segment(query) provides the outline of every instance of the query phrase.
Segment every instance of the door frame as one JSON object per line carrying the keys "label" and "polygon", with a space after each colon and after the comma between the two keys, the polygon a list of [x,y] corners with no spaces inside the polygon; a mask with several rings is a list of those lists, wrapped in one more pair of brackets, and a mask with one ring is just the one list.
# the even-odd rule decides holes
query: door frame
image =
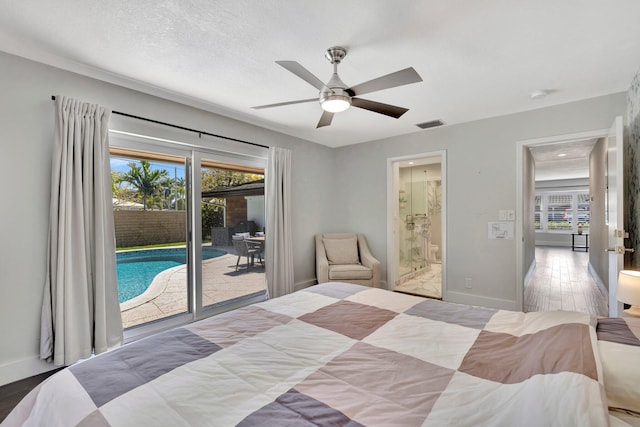
{"label": "door frame", "polygon": [[588,131],[537,138],[516,141],[516,215],[515,228],[516,250],[516,309],[522,311],[524,307],[524,287],[525,283],[524,270],[524,244],[525,234],[523,229],[524,223],[524,169],[523,165],[525,149],[533,146],[569,142],[586,139],[605,138],[609,135],[610,128]]}
{"label": "door frame", "polygon": [[397,278],[399,257],[398,242],[396,238],[397,233],[399,205],[397,194],[398,190],[397,186],[398,182],[396,175],[399,170],[398,164],[400,162],[431,157],[441,157],[441,225],[442,235],[440,248],[441,252],[441,279],[442,299],[446,301],[448,297],[447,292],[447,270],[446,266],[447,254],[447,240],[448,236],[447,225],[447,150],[433,151],[397,157],[387,158],[387,278],[387,289],[393,290],[395,281]]}
{"label": "door frame", "polygon": [[[625,224],[625,209],[627,205],[624,198],[625,194],[625,180],[626,172],[624,168],[625,161],[624,156],[624,121],[622,116],[616,116],[607,136],[607,206],[614,206],[615,210],[607,212],[608,254],[608,287],[609,317],[621,317],[625,305],[617,300],[618,278],[619,272],[625,268],[625,252],[619,253],[613,248],[626,248],[625,240],[628,236],[627,228],[628,224]],[[613,167],[614,174],[612,174],[612,164],[616,166]],[[619,208],[622,202],[622,209]]]}
{"label": "door frame", "polygon": [[[202,260],[202,213],[201,209],[202,195],[202,185],[201,174],[203,160],[211,160],[231,165],[257,167],[264,168],[266,177],[267,158],[248,156],[236,153],[232,155],[218,152],[213,149],[199,147],[191,150],[188,161],[190,172],[190,178],[189,195],[193,202],[187,205],[190,209],[189,214],[189,241],[191,245],[189,249],[189,255],[192,260]],[[190,290],[194,289],[195,293],[189,296],[195,310],[195,320],[200,320],[228,309],[205,307],[203,303],[203,294],[204,278],[201,261],[196,261],[190,272],[192,275],[191,280],[194,285],[190,285]],[[241,301],[262,302],[263,298],[246,298]],[[229,305],[237,308],[247,304],[241,302],[239,306],[230,300]],[[270,255],[265,253],[265,259]]]}

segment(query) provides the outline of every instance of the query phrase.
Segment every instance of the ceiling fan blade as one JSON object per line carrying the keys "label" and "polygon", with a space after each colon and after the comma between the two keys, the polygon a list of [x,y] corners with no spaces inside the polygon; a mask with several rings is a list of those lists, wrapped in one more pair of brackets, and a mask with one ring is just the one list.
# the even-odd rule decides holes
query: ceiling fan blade
{"label": "ceiling fan blade", "polygon": [[352,98],[352,103],[351,105],[356,107],[361,108],[381,114],[396,118],[396,119],[402,116],[408,109],[392,105],[364,99],[360,98]]}
{"label": "ceiling fan blade", "polygon": [[309,71],[296,61],[276,61],[276,63],[310,84],[315,87],[320,91],[325,88],[325,84]]}
{"label": "ceiling fan blade", "polygon": [[323,111],[323,113],[316,127],[317,128],[328,126],[331,124],[334,114],[334,113]]}
{"label": "ceiling fan blade", "polygon": [[379,77],[375,79],[358,84],[346,90],[354,94],[351,96],[358,96],[364,94],[391,88],[414,83],[422,81],[422,79],[416,71],[411,67],[405,69]]}
{"label": "ceiling fan blade", "polygon": [[267,108],[283,106],[295,104],[304,103],[315,101],[318,102],[318,98],[317,97],[315,98],[300,100],[285,102],[278,103],[265,105],[250,107],[253,109],[263,109]]}

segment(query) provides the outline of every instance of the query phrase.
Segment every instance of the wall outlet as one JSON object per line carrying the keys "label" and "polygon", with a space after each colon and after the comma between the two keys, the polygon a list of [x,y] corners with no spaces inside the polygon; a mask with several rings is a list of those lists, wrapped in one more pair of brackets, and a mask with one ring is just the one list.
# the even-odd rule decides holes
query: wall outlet
{"label": "wall outlet", "polygon": [[464,279],[465,283],[464,285],[466,289],[472,289],[472,278],[466,278]]}

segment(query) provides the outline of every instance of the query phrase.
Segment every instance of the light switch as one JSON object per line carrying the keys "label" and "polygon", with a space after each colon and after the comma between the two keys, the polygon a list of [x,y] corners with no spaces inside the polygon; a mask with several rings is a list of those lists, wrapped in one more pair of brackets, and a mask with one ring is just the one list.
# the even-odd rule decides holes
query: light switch
{"label": "light switch", "polygon": [[507,213],[507,220],[512,221],[516,220],[515,219],[515,211],[513,210],[508,210]]}
{"label": "light switch", "polygon": [[504,221],[507,220],[507,211],[505,210],[499,210],[499,219],[500,221]]}

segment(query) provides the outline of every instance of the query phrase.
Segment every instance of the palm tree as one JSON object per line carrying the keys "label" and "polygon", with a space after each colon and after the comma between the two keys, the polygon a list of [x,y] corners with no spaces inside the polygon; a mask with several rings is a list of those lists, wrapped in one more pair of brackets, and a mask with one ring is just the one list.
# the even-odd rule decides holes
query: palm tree
{"label": "palm tree", "polygon": [[175,194],[174,206],[176,210],[185,210],[186,182],[185,178],[181,177],[179,178],[174,178],[173,182]]}
{"label": "palm tree", "polygon": [[167,170],[156,169],[152,170],[150,163],[146,160],[140,160],[140,166],[133,162],[128,163],[130,170],[122,175],[122,180],[131,184],[142,195],[143,209],[147,210],[148,197],[156,195],[161,185],[161,182],[169,176]]}
{"label": "palm tree", "polygon": [[186,191],[186,182],[184,178],[180,177],[181,178],[165,178],[160,182],[159,191],[163,200],[163,206],[167,209],[184,210],[184,202]]}

